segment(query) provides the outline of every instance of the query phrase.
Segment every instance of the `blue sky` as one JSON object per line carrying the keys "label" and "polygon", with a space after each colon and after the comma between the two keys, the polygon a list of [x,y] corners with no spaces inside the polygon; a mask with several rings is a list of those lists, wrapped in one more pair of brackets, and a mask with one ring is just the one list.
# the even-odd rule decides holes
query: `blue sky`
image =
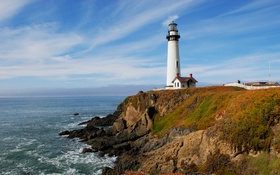
{"label": "blue sky", "polygon": [[[190,72],[199,81],[198,86],[227,84],[239,80],[243,82],[254,81],[268,81],[269,69],[269,56],[271,60],[271,81],[280,81],[280,0],[274,0],[151,0],[78,0],[0,0],[0,96],[15,96],[35,94],[39,96],[55,95],[67,91],[69,95],[99,95],[119,93],[118,89],[128,90],[119,94],[124,95],[136,92],[142,89],[146,90],[156,87],[163,87],[166,81],[167,43],[166,36],[168,29],[168,25],[173,19],[178,25],[178,29],[181,36],[179,43],[182,76],[187,76]],[[108,89],[105,92],[99,89]]]}

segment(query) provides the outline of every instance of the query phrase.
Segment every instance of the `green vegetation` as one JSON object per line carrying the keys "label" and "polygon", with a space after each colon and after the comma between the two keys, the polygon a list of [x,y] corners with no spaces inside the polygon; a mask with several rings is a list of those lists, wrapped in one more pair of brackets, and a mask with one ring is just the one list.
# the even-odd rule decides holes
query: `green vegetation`
{"label": "green vegetation", "polygon": [[280,159],[275,156],[273,156],[266,152],[264,152],[262,153],[256,157],[248,157],[250,158],[243,156],[243,158],[241,160],[235,163],[235,169],[237,174],[245,175],[249,174],[260,175],[265,175],[280,174]]}
{"label": "green vegetation", "polygon": [[[276,151],[280,152],[280,135],[273,140],[275,134],[270,127],[279,122],[280,118],[280,92],[278,88],[274,89],[255,90],[251,91],[236,87],[230,87],[218,86],[216,87],[192,88],[177,90],[169,90],[154,92],[149,92],[125,98],[125,104],[130,103],[137,110],[144,111],[152,107],[160,111],[157,107],[166,108],[167,112],[163,114],[159,112],[155,114],[152,133],[160,136],[173,127],[178,127],[192,131],[199,130],[203,130],[215,125],[216,130],[220,131],[222,139],[229,141],[232,145],[232,148],[239,152],[251,150],[259,151],[269,149],[271,144]],[[150,103],[156,97],[156,102]]]}
{"label": "green vegetation", "polygon": [[217,152],[212,155],[208,157],[206,162],[201,166],[199,171],[207,174],[211,174],[222,175],[226,174],[227,175],[233,175],[237,174],[235,169],[234,164],[230,159],[230,156],[226,154],[222,154],[218,152]]}
{"label": "green vegetation", "polygon": [[130,96],[126,97],[126,99],[124,101],[125,105],[127,105],[129,101],[129,99],[132,97]]}
{"label": "green vegetation", "polygon": [[280,159],[278,159],[275,155],[274,157],[270,157],[270,155],[266,152],[263,153],[257,157],[253,157],[249,158],[249,161],[248,168],[253,169],[258,172],[258,174],[266,175],[275,174],[280,174]]}
{"label": "green vegetation", "polygon": [[[244,156],[240,161],[232,162],[228,155],[217,152],[207,158],[207,160],[204,164],[199,166],[193,163],[189,164],[181,163],[185,173],[193,173],[198,172],[212,174],[253,174],[257,175],[276,174],[280,174],[280,159],[270,154],[271,148],[280,154],[280,88],[248,91],[237,87],[227,87],[221,86],[219,87],[192,88],[177,90],[168,90],[156,92],[148,92],[143,94],[132,96],[127,100],[138,110],[145,110],[154,107],[159,111],[155,113],[153,125],[152,133],[160,136],[173,127],[179,127],[183,129],[189,129],[190,131],[203,130],[213,126],[214,133],[219,133],[220,138],[230,143],[236,154],[237,155],[252,152],[260,154],[255,157]],[[173,161],[174,167],[177,166],[178,157],[170,155],[165,158],[166,161]],[[152,95],[156,96],[156,102],[150,103]],[[166,112],[162,114],[163,108]]]}
{"label": "green vegetation", "polygon": [[[231,143],[233,148],[239,151],[246,151],[252,149],[256,151],[264,150],[268,150],[272,143],[276,151],[279,151],[280,147],[280,140],[279,138],[273,142],[274,133],[271,128],[275,123],[279,122],[280,116],[279,110],[280,102],[280,93],[279,89],[272,89],[248,91],[239,88],[217,87],[209,87],[207,88],[201,88],[182,90],[181,94],[187,93],[188,95],[181,104],[177,106],[170,112],[164,116],[156,115],[154,121],[153,130],[153,134],[162,135],[167,130],[173,127],[189,128],[191,131],[198,130],[202,130],[214,125],[221,133],[221,137]],[[168,95],[165,99],[171,99],[175,92],[170,91],[163,95]],[[219,122],[216,126],[217,120]]]}
{"label": "green vegetation", "polygon": [[[212,126],[216,123],[216,116],[221,115],[226,109],[230,102],[239,95],[247,91],[234,87],[209,87],[207,88],[192,88],[182,91],[182,93],[188,93],[188,98],[184,100],[182,104],[178,106],[171,112],[164,116],[156,116],[154,124],[153,133],[161,135],[168,129],[174,126],[198,130],[205,129]],[[167,100],[170,96],[165,97],[167,98]],[[169,95],[173,95],[169,93]]]}
{"label": "green vegetation", "polygon": [[270,126],[274,125],[276,120],[277,123],[280,117],[279,110],[280,98],[280,94],[279,89],[272,89],[268,90],[249,91],[245,93],[240,95],[231,102],[227,109],[228,112],[227,117],[224,121],[220,123],[220,131],[222,131],[222,138],[229,141],[235,147],[241,149],[242,146],[244,150],[250,150],[252,149],[256,151],[264,150],[268,150],[270,148],[274,134]]}

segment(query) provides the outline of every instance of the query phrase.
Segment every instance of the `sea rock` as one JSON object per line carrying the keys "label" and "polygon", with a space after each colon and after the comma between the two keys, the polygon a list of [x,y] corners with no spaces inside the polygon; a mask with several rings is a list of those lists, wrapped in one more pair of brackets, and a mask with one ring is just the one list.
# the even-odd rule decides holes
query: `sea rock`
{"label": "sea rock", "polygon": [[103,136],[105,133],[106,132],[102,129],[97,128],[93,126],[87,126],[83,129],[81,129],[70,131],[70,133],[68,137],[69,138],[73,138],[77,137],[83,139],[85,141],[89,140],[98,136]]}
{"label": "sea rock", "polygon": [[[130,149],[130,141],[134,141],[144,136],[145,135],[149,134],[152,128],[152,121],[154,108],[150,108],[146,110],[146,111],[135,124],[130,126],[127,128],[120,131],[116,134],[115,135],[109,134],[108,135],[107,131],[112,129],[109,128],[106,132],[106,134],[101,137],[96,137],[87,141],[87,145],[88,144],[92,146],[92,148],[102,151],[103,151],[107,154],[119,155],[124,152]],[[113,129],[123,121],[120,120],[115,122],[113,126],[111,128],[114,128]]]}
{"label": "sea rock", "polygon": [[114,175],[123,174],[127,172],[134,171],[138,170],[138,169],[140,165],[138,161],[133,159],[132,160],[128,160],[120,161],[121,162],[117,164],[114,168],[114,169],[107,167],[104,168],[102,172],[102,175]]}
{"label": "sea rock", "polygon": [[67,131],[63,131],[58,134],[60,135],[69,135],[70,133],[70,131],[66,130]]}
{"label": "sea rock", "polygon": [[84,148],[82,152],[83,153],[93,152],[97,152],[97,150],[89,148]]}
{"label": "sea rock", "polygon": [[[118,115],[114,115],[110,114],[109,115],[105,116],[107,117],[101,118],[98,116],[97,116],[93,118],[89,121],[87,121],[87,124],[90,126],[111,126],[115,121],[118,117]],[[82,123],[80,124],[85,124],[83,123]]]}
{"label": "sea rock", "polygon": [[110,136],[116,135],[118,132],[122,131],[127,128],[126,121],[124,119],[120,118],[121,119],[117,119],[113,124],[113,126],[112,126],[106,130],[106,134]]}
{"label": "sea rock", "polygon": [[79,113],[75,113],[72,115],[77,116],[79,115]]}

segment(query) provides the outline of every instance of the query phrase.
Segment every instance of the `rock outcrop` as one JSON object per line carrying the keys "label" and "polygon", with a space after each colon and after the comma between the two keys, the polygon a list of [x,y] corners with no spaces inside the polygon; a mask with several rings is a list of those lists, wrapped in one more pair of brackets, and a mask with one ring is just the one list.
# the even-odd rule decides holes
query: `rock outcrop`
{"label": "rock outcrop", "polygon": [[[226,172],[237,172],[231,161],[236,161],[241,160],[244,155],[257,154],[268,148],[275,155],[279,155],[280,146],[279,139],[279,134],[273,135],[264,135],[258,140],[254,140],[254,143],[265,143],[271,136],[269,148],[261,145],[257,147],[253,147],[250,140],[246,141],[233,142],[231,133],[228,133],[227,124],[232,123],[229,127],[233,126],[237,127],[236,120],[232,121],[232,112],[245,109],[231,107],[240,103],[240,98],[246,97],[247,91],[241,89],[230,87],[211,87],[209,88],[193,88],[182,90],[150,92],[145,93],[141,92],[134,96],[126,98],[118,107],[114,114],[110,114],[104,118],[95,117],[91,120],[86,122],[87,126],[83,129],[78,130],[61,132],[60,135],[66,135],[70,138],[78,137],[91,146],[91,149],[86,149],[82,152],[99,152],[99,156],[107,155],[111,156],[115,155],[119,157],[114,168],[104,167],[102,175],[111,175],[122,174],[130,172],[145,172],[145,174],[152,174],[189,173],[202,171],[206,174],[210,174],[217,171]],[[263,114],[268,120],[264,122],[264,126],[272,127],[272,130],[267,130],[267,134],[280,132],[279,127],[280,93],[272,90],[264,93],[272,93],[275,101],[274,107],[271,113]],[[213,159],[219,159],[221,156],[220,165],[210,165]],[[106,130],[101,129],[96,126],[111,126]],[[248,134],[246,129],[242,128],[242,134]],[[274,96],[279,93],[279,99]]]}

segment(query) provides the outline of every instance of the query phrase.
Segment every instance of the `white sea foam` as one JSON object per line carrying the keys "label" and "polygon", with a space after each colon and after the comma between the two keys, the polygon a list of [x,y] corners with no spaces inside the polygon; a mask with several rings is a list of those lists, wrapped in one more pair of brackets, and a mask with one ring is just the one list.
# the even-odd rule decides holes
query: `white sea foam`
{"label": "white sea foam", "polygon": [[60,169],[62,168],[65,169],[65,173],[62,174],[81,174],[78,170],[72,167],[73,166],[79,164],[86,164],[97,170],[92,174],[102,174],[102,169],[105,165],[106,166],[112,167],[117,157],[110,157],[108,156],[100,157],[95,153],[87,153],[83,154],[82,152],[84,148],[90,148],[90,146],[82,143],[78,142],[80,140],[76,139],[75,140],[74,147],[78,147],[76,149],[65,152],[61,152],[63,153],[53,158],[46,157],[38,154],[39,153],[33,152],[29,152],[29,154],[38,157],[38,161],[42,163],[46,163],[52,165],[53,165]]}
{"label": "white sea foam", "polygon": [[19,138],[19,142],[15,149],[10,150],[10,152],[17,152],[22,151],[27,148],[27,147],[31,145],[38,140],[34,139],[21,138],[20,140]]}
{"label": "white sea foam", "polygon": [[2,141],[8,141],[13,140],[17,137],[13,136],[8,136],[10,137],[3,138]]}
{"label": "white sea foam", "polygon": [[69,168],[66,172],[65,174],[76,174],[77,172],[77,170],[73,168]]}
{"label": "white sea foam", "polygon": [[1,123],[0,126],[3,127],[12,126],[12,124],[10,123]]}

